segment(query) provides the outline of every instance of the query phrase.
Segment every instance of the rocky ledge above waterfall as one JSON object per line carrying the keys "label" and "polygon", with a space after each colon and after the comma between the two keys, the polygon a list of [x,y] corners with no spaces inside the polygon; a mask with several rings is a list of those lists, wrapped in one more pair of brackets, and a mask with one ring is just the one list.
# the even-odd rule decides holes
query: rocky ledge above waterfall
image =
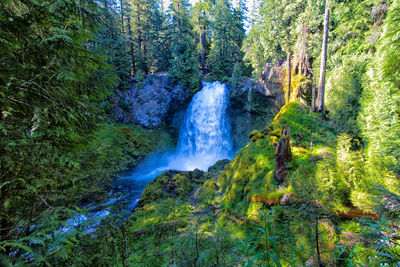
{"label": "rocky ledge above waterfall", "polygon": [[179,108],[190,99],[190,93],[179,84],[175,85],[168,79],[167,73],[154,73],[156,74],[147,75],[143,81],[138,81],[132,80],[129,90],[118,91],[112,103],[112,115],[119,123],[129,123],[136,122],[146,128],[157,128]]}

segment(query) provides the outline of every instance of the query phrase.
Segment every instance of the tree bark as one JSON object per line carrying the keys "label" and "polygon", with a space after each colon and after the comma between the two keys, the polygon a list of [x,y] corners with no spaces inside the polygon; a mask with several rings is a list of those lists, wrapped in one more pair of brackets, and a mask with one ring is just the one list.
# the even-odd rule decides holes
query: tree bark
{"label": "tree bark", "polygon": [[139,2],[137,2],[136,9],[137,15],[136,13],[137,26],[136,32],[137,30],[137,37],[138,55],[138,70],[139,68],[142,72],[143,70],[143,63],[142,44],[143,38],[142,33],[141,14],[141,8],[139,4]]}
{"label": "tree bark", "polygon": [[286,180],[287,174],[287,170],[286,165],[290,160],[291,162],[292,156],[290,142],[290,128],[288,127],[283,127],[282,132],[282,136],[281,136],[279,141],[276,146],[276,149],[274,157],[275,157],[275,177],[279,184],[281,184]]}
{"label": "tree bark", "polygon": [[318,110],[323,116],[324,112],[324,100],[325,78],[326,65],[327,51],[328,34],[329,28],[329,0],[326,0],[325,8],[324,29],[323,40],[321,57],[320,76],[318,91],[318,96],[317,100]]}
{"label": "tree bark", "polygon": [[[204,76],[205,74],[205,58],[206,44],[205,27],[204,25],[201,25],[200,38],[201,54],[200,52],[201,65],[201,69]],[[199,26],[201,23],[200,16],[198,20]]]}
{"label": "tree bark", "polygon": [[288,63],[287,70],[287,101],[285,102],[289,103],[290,97],[291,91],[290,93],[291,85],[291,56],[289,51],[287,54],[287,65]]}
{"label": "tree bark", "polygon": [[127,16],[127,24],[129,39],[130,46],[130,50],[132,65],[131,73],[133,76],[136,71],[135,66],[134,48],[133,43],[133,39],[131,27],[131,21],[129,13]]}
{"label": "tree bark", "polygon": [[125,34],[124,23],[124,4],[123,0],[120,0],[120,4],[121,20],[121,30],[123,35]]}

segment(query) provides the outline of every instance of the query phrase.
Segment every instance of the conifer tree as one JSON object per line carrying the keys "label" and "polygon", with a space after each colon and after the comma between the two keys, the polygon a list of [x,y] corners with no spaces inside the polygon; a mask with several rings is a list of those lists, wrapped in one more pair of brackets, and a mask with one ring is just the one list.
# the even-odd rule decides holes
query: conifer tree
{"label": "conifer tree", "polygon": [[66,219],[72,217],[80,201],[91,195],[100,200],[103,196],[101,187],[107,183],[110,173],[94,171],[99,153],[86,147],[102,115],[101,102],[116,84],[118,77],[100,55],[90,50],[96,47],[96,43],[90,42],[103,14],[98,3],[93,1],[61,1],[26,1],[2,2],[0,9],[1,26],[0,35],[0,108],[1,112],[0,131],[0,258],[8,257],[11,265],[16,265],[20,258],[33,265],[49,265],[48,258],[57,253],[67,253],[71,242],[68,238],[63,238],[60,230]]}
{"label": "conifer tree", "polygon": [[200,63],[202,74],[205,75],[207,71],[206,68],[206,59],[209,53],[209,45],[211,37],[210,36],[209,31],[211,20],[211,14],[212,5],[211,1],[207,0],[203,0],[195,3],[193,12],[193,24],[195,25],[194,29],[198,36],[198,45],[197,49],[199,54]]}
{"label": "conifer tree", "polygon": [[[131,69],[131,61],[129,55],[125,37],[122,31],[122,27],[120,23],[120,18],[122,15],[116,12],[117,8],[116,4],[111,0],[103,0],[103,4],[104,8],[102,12],[102,19],[104,24],[102,25],[96,35],[96,38],[93,42],[93,51],[102,54],[105,58],[108,64],[112,65],[114,70],[119,77],[120,80],[119,89],[129,88],[128,80]],[[124,12],[125,7],[121,7],[121,12]]]}
{"label": "conifer tree", "polygon": [[245,36],[243,6],[240,5],[234,10],[230,2],[225,0],[218,0],[215,5],[212,24],[212,30],[213,32],[210,53],[208,59],[208,63],[210,66],[211,75],[218,80],[223,80],[232,76],[233,67],[235,63],[242,62],[243,57],[243,53],[241,50],[242,44]]}
{"label": "conifer tree", "polygon": [[321,56],[320,75],[318,90],[317,105],[318,112],[320,112],[323,116],[324,112],[325,90],[325,74],[326,70],[327,50],[328,37],[329,27],[329,0],[326,0],[325,5],[324,29],[322,48]]}
{"label": "conifer tree", "polygon": [[170,61],[171,67],[170,72],[170,76],[173,82],[181,82],[188,90],[196,91],[199,85],[200,71],[198,67],[198,62],[196,54],[195,47],[193,40],[194,36],[192,25],[190,22],[190,6],[187,0],[173,0],[168,10],[171,22],[169,30],[171,35],[171,50],[172,58]]}

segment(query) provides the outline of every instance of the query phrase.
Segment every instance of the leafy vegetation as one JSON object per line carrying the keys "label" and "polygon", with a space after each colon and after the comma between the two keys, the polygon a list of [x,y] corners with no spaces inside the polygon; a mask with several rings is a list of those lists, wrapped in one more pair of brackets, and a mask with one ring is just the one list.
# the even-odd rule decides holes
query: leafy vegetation
{"label": "leafy vegetation", "polygon": [[[239,266],[362,266],[399,265],[400,165],[400,0],[304,1],[254,1],[246,34],[247,5],[243,2],[197,0],[193,7],[187,0],[173,0],[168,7],[156,0],[2,1],[0,9],[0,266]],[[238,88],[252,70],[254,78],[247,100],[249,111],[265,113],[252,95],[257,80],[265,80],[271,65],[279,66],[280,82],[286,101],[271,123],[265,122],[265,129],[250,131],[248,144],[237,152],[233,160],[223,160],[210,167],[207,172],[169,170],[148,183],[134,212],[126,210],[126,204],[115,195],[111,195],[114,179],[124,170],[135,166],[154,150],[163,151],[174,146],[174,140],[162,129],[147,130],[135,125],[114,124],[108,112],[112,103],[126,109],[125,101],[113,103],[114,92],[129,89],[132,82],[141,83],[147,74],[166,71],[174,83],[181,83],[191,94],[200,89],[200,80],[220,80]],[[99,219],[91,218],[92,207],[106,207],[106,214]],[[317,115],[316,98],[321,112]]]}

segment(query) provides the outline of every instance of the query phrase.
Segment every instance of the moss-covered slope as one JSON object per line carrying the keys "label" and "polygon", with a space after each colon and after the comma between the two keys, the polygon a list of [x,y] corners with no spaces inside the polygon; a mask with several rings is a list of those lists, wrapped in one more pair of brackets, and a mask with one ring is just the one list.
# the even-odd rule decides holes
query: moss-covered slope
{"label": "moss-covered slope", "polygon": [[[279,203],[284,195],[293,192],[292,179],[300,179],[295,173],[302,172],[305,174],[309,174],[313,173],[315,164],[318,159],[326,156],[335,144],[335,136],[334,129],[325,122],[316,114],[308,114],[308,108],[297,102],[293,102],[284,106],[274,119],[273,124],[262,131],[253,131],[249,136],[252,141],[238,152],[233,160],[219,177],[218,182],[224,196],[222,206],[226,209],[232,209],[244,215],[251,215],[257,205],[251,203],[265,203],[274,204]],[[289,173],[287,181],[280,185],[275,178],[275,160],[276,146],[279,139],[282,135],[282,127],[290,127],[291,146],[293,158],[287,165]],[[311,136],[313,136],[313,142],[314,150],[310,152]]]}

